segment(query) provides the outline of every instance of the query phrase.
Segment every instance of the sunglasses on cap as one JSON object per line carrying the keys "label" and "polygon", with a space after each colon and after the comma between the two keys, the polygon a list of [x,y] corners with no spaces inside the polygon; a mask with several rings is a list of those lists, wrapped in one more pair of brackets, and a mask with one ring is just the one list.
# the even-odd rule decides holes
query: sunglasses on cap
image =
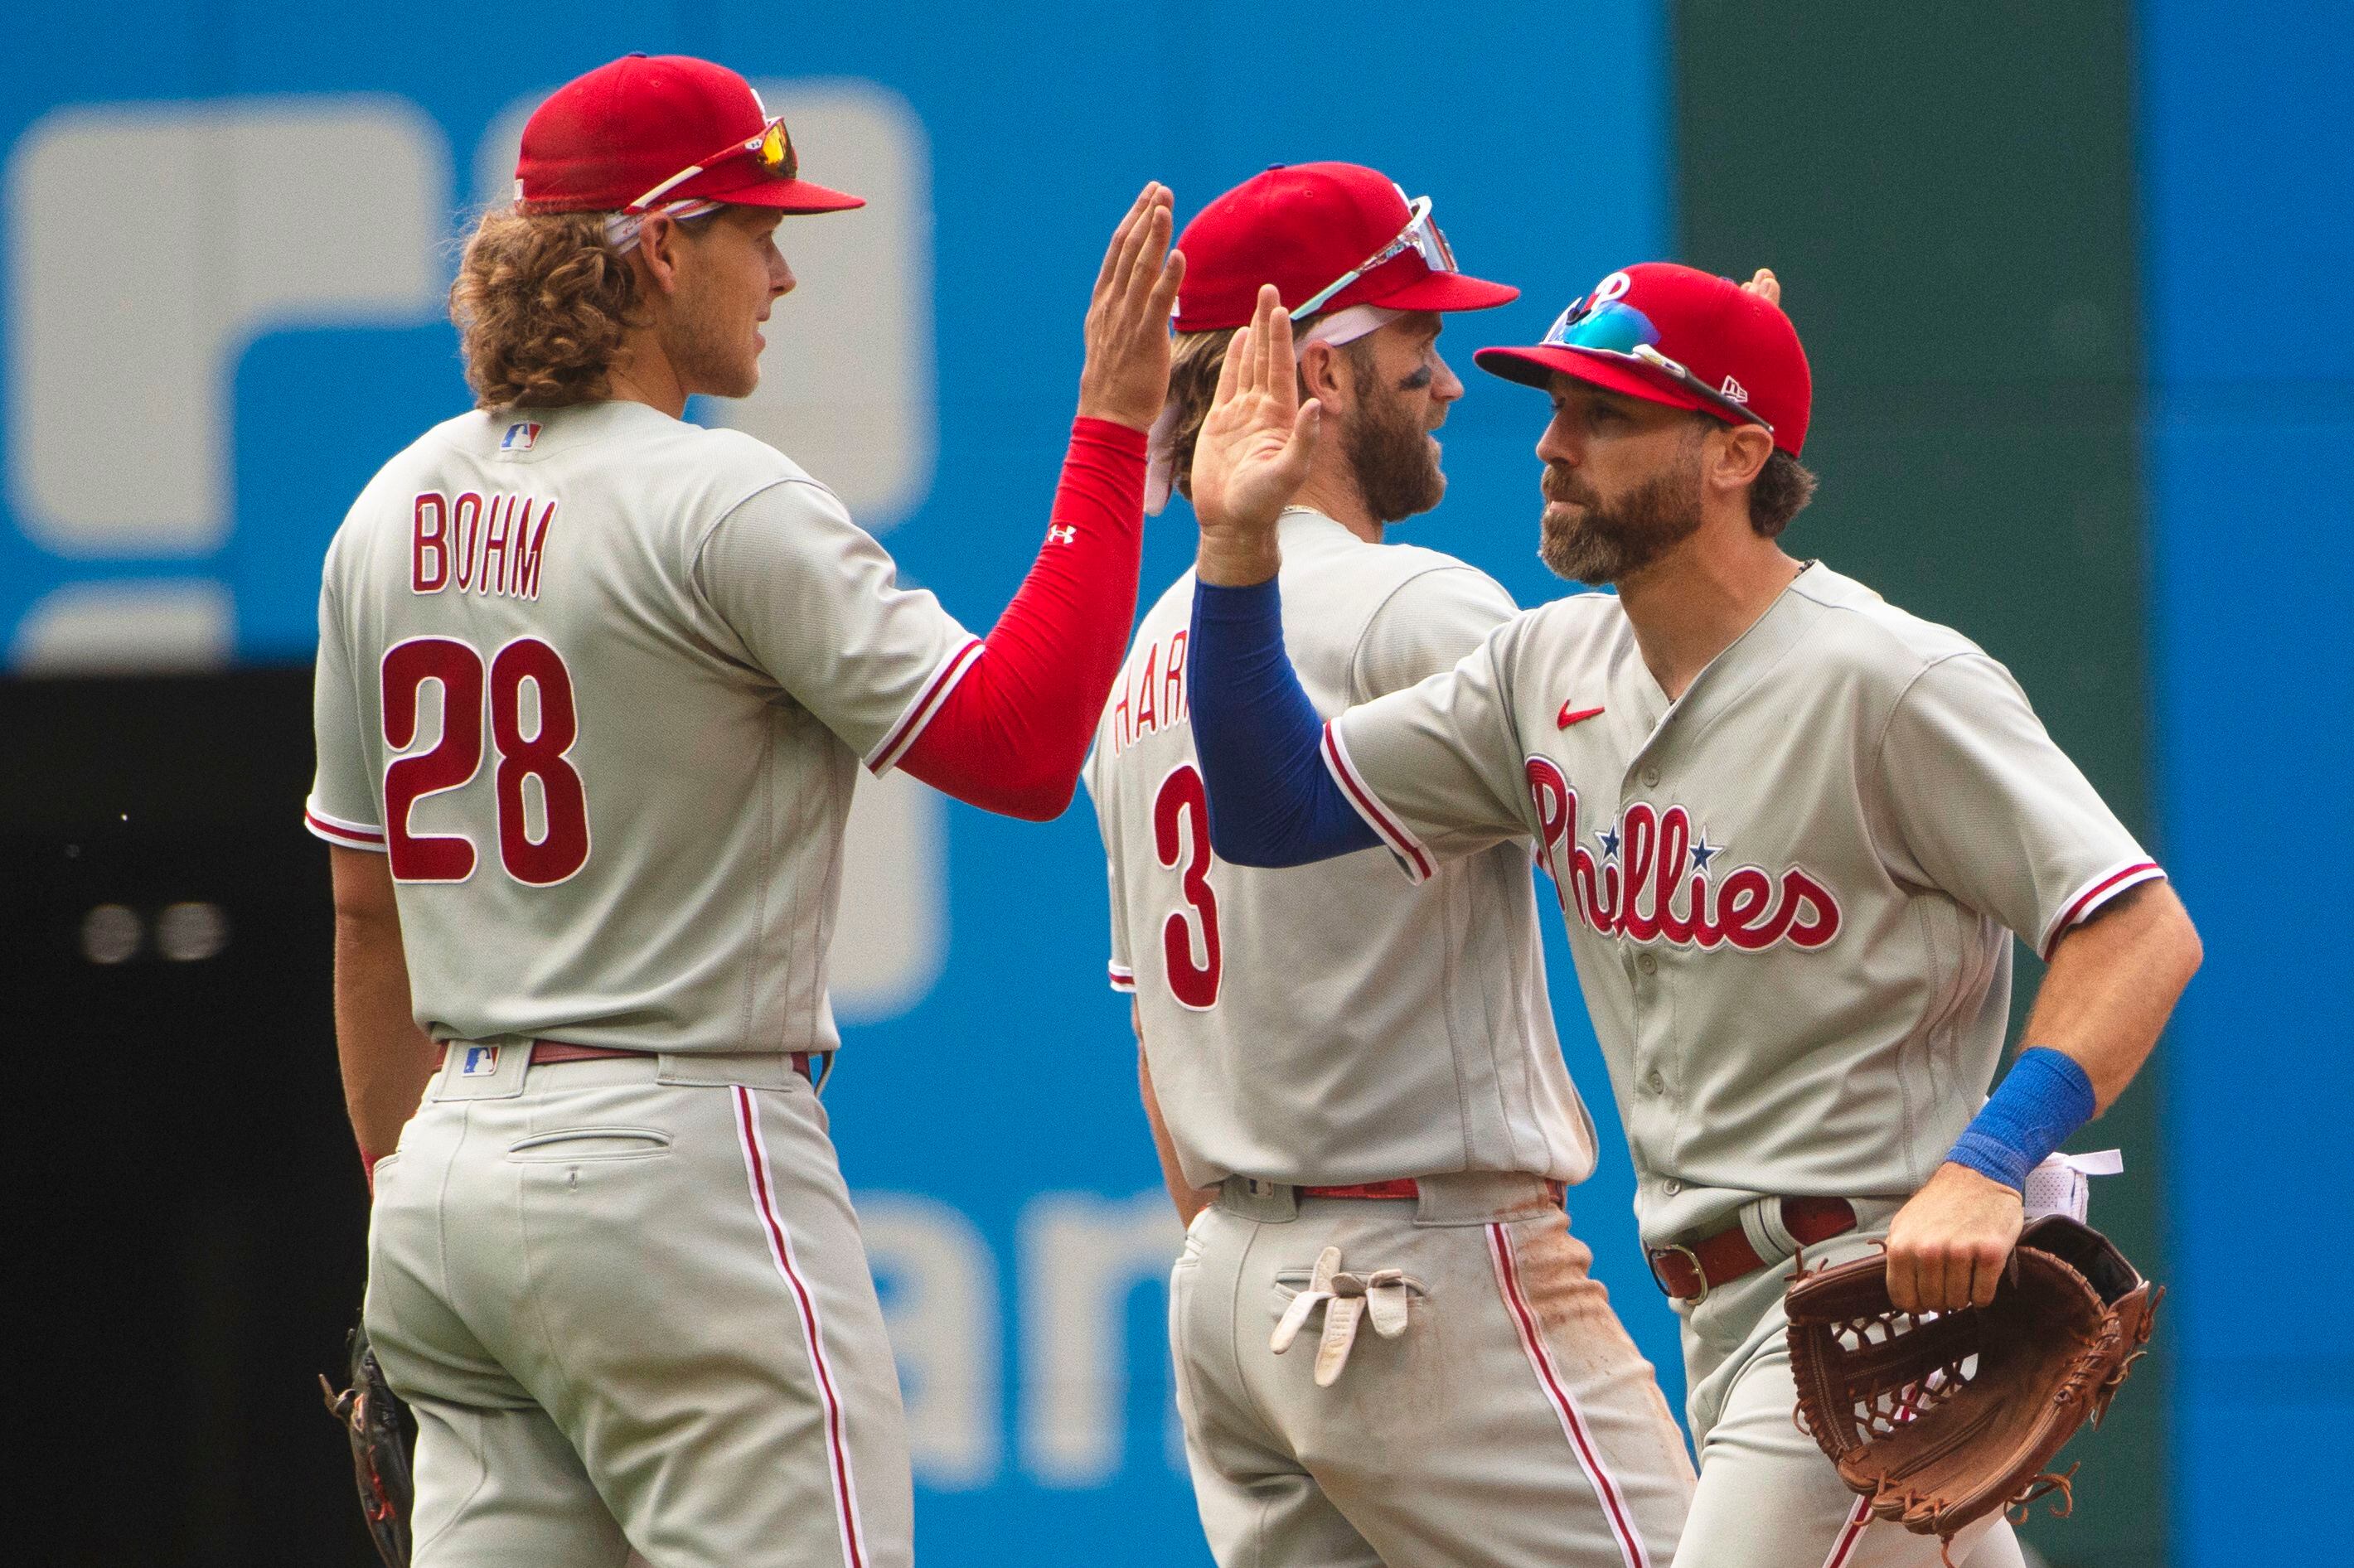
{"label": "sunglasses on cap", "polygon": [[1648,315],[1619,299],[1598,300],[1587,295],[1577,300],[1559,316],[1542,340],[1541,346],[1573,348],[1637,362],[1662,374],[1735,420],[1758,424],[1771,434],[1774,426],[1742,402],[1708,385],[1680,362],[1657,348],[1661,334]]}
{"label": "sunglasses on cap", "polygon": [[[1366,273],[1410,250],[1417,251],[1433,272],[1454,272],[1459,270],[1447,240],[1431,217],[1432,201],[1427,196],[1408,200],[1409,220],[1405,228],[1389,243],[1288,313],[1295,323],[1312,314]],[[1403,187],[1395,187],[1403,199]]]}
{"label": "sunglasses on cap", "polygon": [[628,213],[646,210],[667,192],[701,174],[742,160],[753,161],[772,178],[789,180],[798,177],[798,157],[781,116],[768,122],[759,134],[732,144],[655,185],[623,208]]}

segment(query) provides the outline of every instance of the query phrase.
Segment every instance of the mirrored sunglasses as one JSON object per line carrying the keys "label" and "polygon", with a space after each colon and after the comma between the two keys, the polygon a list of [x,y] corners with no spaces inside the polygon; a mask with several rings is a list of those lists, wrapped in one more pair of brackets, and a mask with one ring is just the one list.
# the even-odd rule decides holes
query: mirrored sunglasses
{"label": "mirrored sunglasses", "polygon": [[730,145],[655,185],[622,210],[633,212],[645,210],[673,188],[700,175],[741,160],[753,161],[772,178],[790,180],[798,176],[798,156],[781,116],[769,121],[758,134]]}
{"label": "mirrored sunglasses", "polygon": [[1665,375],[1690,392],[1739,421],[1756,423],[1771,434],[1772,423],[1724,392],[1705,383],[1682,364],[1658,349],[1661,334],[1648,314],[1617,298],[1596,302],[1589,296],[1580,298],[1560,315],[1543,338],[1541,346],[1573,348],[1634,361]]}
{"label": "mirrored sunglasses", "polygon": [[1419,254],[1433,272],[1454,272],[1459,270],[1449,243],[1432,217],[1432,200],[1427,196],[1408,199],[1409,222],[1393,240],[1288,313],[1295,323],[1318,312],[1341,292],[1372,270],[1412,250]]}

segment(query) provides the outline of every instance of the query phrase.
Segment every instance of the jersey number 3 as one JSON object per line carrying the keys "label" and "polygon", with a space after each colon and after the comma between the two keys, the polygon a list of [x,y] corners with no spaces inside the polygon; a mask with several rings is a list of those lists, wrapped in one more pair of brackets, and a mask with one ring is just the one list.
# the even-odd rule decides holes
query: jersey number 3
{"label": "jersey number 3", "polygon": [[[380,672],[384,741],[396,752],[416,741],[422,689],[429,680],[441,686],[441,735],[429,751],[391,761],[385,778],[386,836],[392,875],[403,882],[461,882],[472,876],[476,858],[474,840],[462,834],[411,834],[408,828],[411,807],[421,798],[461,787],[474,779],[483,760],[486,706],[490,736],[497,755],[495,815],[501,862],[510,875],[527,885],[560,884],[582,868],[590,851],[583,780],[566,757],[578,736],[578,721],[569,671],[556,650],[537,639],[525,638],[502,647],[487,665],[472,645],[448,638],[420,638],[399,642],[386,652]],[[537,779],[543,833],[534,840],[527,817],[525,780]],[[525,686],[532,687],[536,726],[525,735]]]}
{"label": "jersey number 3", "polygon": [[[1170,990],[1180,1003],[1197,1012],[1211,1009],[1217,1001],[1223,967],[1216,897],[1206,875],[1211,863],[1205,786],[1198,770],[1188,763],[1174,769],[1161,785],[1153,803],[1153,825],[1158,860],[1164,868],[1180,871],[1182,893],[1188,908],[1171,912],[1162,926],[1165,970]],[[1202,961],[1196,963],[1193,925],[1198,924]]]}

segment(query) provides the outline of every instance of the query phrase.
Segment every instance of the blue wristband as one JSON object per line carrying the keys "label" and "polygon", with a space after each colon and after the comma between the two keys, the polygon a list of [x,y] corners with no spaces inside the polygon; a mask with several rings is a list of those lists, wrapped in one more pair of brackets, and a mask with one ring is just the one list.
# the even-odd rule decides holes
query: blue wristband
{"label": "blue wristband", "polygon": [[2027,1049],[1956,1142],[1946,1159],[2022,1192],[2027,1175],[2095,1113],[2096,1104],[2092,1086],[2083,1067],[2066,1054],[2044,1046]]}

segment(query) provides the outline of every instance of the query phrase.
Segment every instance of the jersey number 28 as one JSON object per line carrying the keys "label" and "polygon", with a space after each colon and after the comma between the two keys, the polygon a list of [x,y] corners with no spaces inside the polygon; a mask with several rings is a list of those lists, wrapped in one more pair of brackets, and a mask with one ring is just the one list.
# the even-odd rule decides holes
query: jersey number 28
{"label": "jersey number 28", "polygon": [[[1172,992],[1182,1006],[1201,1012],[1215,1006],[1223,969],[1216,897],[1206,875],[1211,863],[1205,787],[1195,767],[1187,763],[1172,770],[1157,790],[1152,811],[1156,853],[1162,867],[1181,872],[1181,890],[1187,907],[1170,913],[1162,927],[1166,977]],[[1195,962],[1193,927],[1198,924],[1202,960]]]}
{"label": "jersey number 28", "polygon": [[[495,814],[501,863],[515,880],[537,886],[563,882],[581,869],[590,851],[583,780],[566,757],[578,735],[571,677],[562,657],[546,642],[528,637],[502,646],[487,665],[471,643],[431,636],[403,641],[387,650],[380,669],[384,741],[396,752],[416,741],[422,688],[429,680],[441,686],[441,733],[429,751],[392,761],[385,778],[386,837],[392,875],[405,882],[461,882],[472,876],[477,860],[474,841],[465,834],[410,834],[410,808],[424,797],[461,787],[474,779],[482,762],[486,708],[491,739],[497,753]],[[536,841],[529,836],[525,781],[538,779],[544,832]],[[524,687],[534,688],[536,723],[534,734],[525,735]]]}

